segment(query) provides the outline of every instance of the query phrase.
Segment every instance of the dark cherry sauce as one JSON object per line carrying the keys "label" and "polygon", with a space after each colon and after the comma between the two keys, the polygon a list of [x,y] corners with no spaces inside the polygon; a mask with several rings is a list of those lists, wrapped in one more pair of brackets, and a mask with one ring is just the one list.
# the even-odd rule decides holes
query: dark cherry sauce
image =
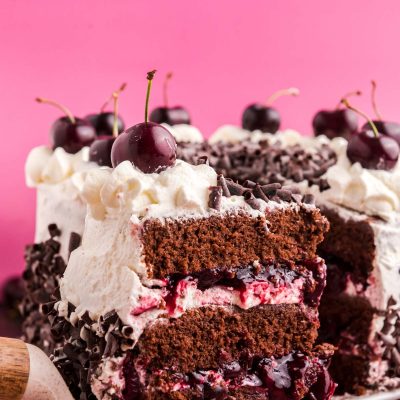
{"label": "dark cherry sauce", "polygon": [[[292,283],[296,279],[303,277],[305,280],[305,290],[304,300],[306,304],[313,306],[317,306],[325,286],[326,274],[326,267],[322,260],[313,260],[304,262],[304,268],[300,270],[289,269],[286,265],[273,263],[266,265],[261,265],[257,267],[250,266],[232,270],[219,268],[211,270],[206,270],[189,275],[175,274],[168,277],[167,294],[165,298],[167,310],[172,311],[177,307],[177,300],[180,295],[180,291],[185,284],[190,284],[194,279],[197,283],[197,289],[204,290],[216,285],[234,288],[240,292],[240,296],[244,299],[248,284],[261,283],[266,282],[277,287]],[[186,283],[182,281],[186,279]]]}
{"label": "dark cherry sauce", "polygon": [[[240,388],[245,389],[247,393],[252,394],[265,395],[264,399],[283,400],[301,400],[306,392],[305,400],[330,400],[336,387],[327,370],[326,361],[297,352],[278,359],[253,357],[249,356],[242,358],[238,361],[233,361],[223,364],[218,370],[212,371],[199,370],[188,374],[175,374],[174,379],[175,383],[182,383],[183,387],[196,391],[202,400],[224,400],[229,398],[229,392]],[[132,356],[124,365],[123,371],[126,383],[123,393],[125,400],[142,399],[143,394],[137,374],[132,365]]]}

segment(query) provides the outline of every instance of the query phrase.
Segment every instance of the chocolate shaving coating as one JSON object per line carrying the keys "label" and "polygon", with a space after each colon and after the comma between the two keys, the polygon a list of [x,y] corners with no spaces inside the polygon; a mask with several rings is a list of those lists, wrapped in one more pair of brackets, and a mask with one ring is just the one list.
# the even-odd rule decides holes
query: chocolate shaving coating
{"label": "chocolate shaving coating", "polygon": [[[272,144],[265,140],[258,143],[242,143],[234,144],[221,142],[213,144],[207,142],[199,143],[178,143],[178,157],[192,164],[204,163],[205,159],[218,173],[218,184],[222,189],[222,195],[226,197],[237,195],[242,197],[249,189],[251,193],[246,195],[246,201],[252,208],[259,209],[261,205],[254,199],[260,199],[266,202],[271,201],[315,204],[314,196],[310,195],[300,196],[300,189],[294,185],[281,187],[286,181],[291,180],[296,183],[306,180],[310,186],[317,185],[320,191],[328,189],[329,185],[326,179],[321,178],[328,168],[336,163],[336,153],[327,145],[323,144],[318,150],[308,151],[299,145],[283,147],[280,142]],[[211,192],[209,202],[210,208],[216,208],[215,203],[217,198],[215,192]]]}
{"label": "chocolate shaving coating", "polygon": [[45,305],[55,300],[55,295],[58,295],[58,285],[59,279],[65,271],[66,263],[59,254],[60,248],[60,244],[55,238],[61,234],[61,232],[55,223],[48,226],[50,239],[45,242],[26,246],[25,253],[26,268],[22,276],[25,288],[25,294],[19,306],[19,309],[23,319],[22,330],[22,339],[27,342],[38,346],[48,354],[52,352],[56,344],[50,333],[50,324],[46,314],[48,310]]}
{"label": "chocolate shaving coating", "polygon": [[247,180],[257,182],[261,185],[277,182],[283,184],[286,180],[291,180],[297,183],[307,179],[309,185],[315,184],[319,186],[320,190],[326,190],[330,186],[321,177],[329,167],[335,164],[337,160],[335,152],[326,144],[321,145],[317,150],[310,151],[303,148],[299,144],[291,146],[283,146],[279,141],[273,144],[265,140],[257,143],[246,142],[233,144],[220,142],[213,144],[207,142],[199,143],[178,143],[178,158],[196,165],[199,158],[207,157],[209,163],[218,173],[230,178],[234,181],[243,183]]}

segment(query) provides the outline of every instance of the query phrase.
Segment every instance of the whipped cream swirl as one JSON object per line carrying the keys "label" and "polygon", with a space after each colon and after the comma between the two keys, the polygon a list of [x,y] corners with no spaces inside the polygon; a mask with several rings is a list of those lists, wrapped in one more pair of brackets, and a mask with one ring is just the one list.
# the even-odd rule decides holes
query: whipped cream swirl
{"label": "whipped cream swirl", "polygon": [[337,204],[371,216],[376,216],[388,221],[399,220],[400,202],[400,162],[392,171],[367,169],[362,167],[359,163],[352,164],[346,155],[347,145],[347,140],[340,138],[336,138],[331,141],[331,146],[337,154],[338,159],[337,163],[328,170],[325,176],[330,186],[330,189],[319,194],[320,199],[329,201]]}

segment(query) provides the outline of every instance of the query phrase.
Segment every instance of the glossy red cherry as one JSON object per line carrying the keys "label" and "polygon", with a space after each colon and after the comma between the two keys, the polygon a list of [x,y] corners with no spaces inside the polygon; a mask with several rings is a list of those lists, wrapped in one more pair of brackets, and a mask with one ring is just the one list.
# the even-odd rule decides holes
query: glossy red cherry
{"label": "glossy red cherry", "polygon": [[165,123],[169,125],[186,124],[191,124],[191,119],[188,111],[184,107],[180,106],[169,107],[168,102],[168,86],[169,80],[173,77],[171,72],[166,75],[164,82],[163,92],[164,98],[164,106],[158,107],[153,110],[150,114],[149,120],[158,124]]}
{"label": "glossy red cherry", "polygon": [[152,81],[156,71],[152,71],[147,74],[148,84],[145,111],[145,122],[137,124],[124,132],[116,139],[112,148],[111,156],[112,164],[115,167],[122,162],[128,160],[132,162],[135,166],[143,172],[148,173],[159,172],[175,164],[177,146],[174,138],[170,132],[163,126],[152,122],[148,122],[148,104]]}
{"label": "glossy red cherry", "polygon": [[398,161],[400,152],[400,148],[398,143],[390,137],[379,133],[375,125],[364,113],[350,105],[346,98],[341,101],[348,108],[365,117],[369,124],[371,129],[362,131],[359,133],[352,136],[348,144],[347,151],[347,155],[350,161],[353,163],[359,162],[364,168],[371,169],[389,170],[394,168]]}
{"label": "glossy red cherry", "polygon": [[113,92],[112,96],[114,107],[113,117],[112,136],[107,135],[99,137],[98,139],[94,141],[90,147],[89,156],[89,160],[96,163],[101,166],[105,166],[112,167],[111,157],[111,153],[112,147],[119,133],[118,106],[118,99],[121,92],[125,86],[124,84],[119,90]]}
{"label": "glossy red cherry", "polygon": [[114,91],[110,98],[104,103],[100,110],[100,113],[96,114],[89,114],[84,118],[90,121],[95,128],[98,136],[113,136],[114,132],[114,121],[116,117],[117,123],[118,133],[124,132],[125,126],[123,119],[117,113],[115,116],[115,112],[109,112],[105,111],[106,108],[110,101],[112,101],[115,93],[119,94],[127,87],[126,83],[123,83],[118,90]]}
{"label": "glossy red cherry", "polygon": [[[113,136],[114,116],[114,112],[102,112],[98,114],[89,114],[84,118],[92,123],[96,130],[97,136]],[[125,125],[123,120],[118,114],[117,119],[118,129],[118,133],[124,132]]]}
{"label": "glossy red cherry", "polygon": [[354,135],[350,140],[348,144],[347,153],[349,160],[353,163],[359,162],[364,168],[371,169],[389,170],[394,168],[399,158],[400,149],[398,143],[393,139],[387,136],[383,135],[376,136],[372,130],[366,130]]}
{"label": "glossy red cherry", "polygon": [[252,131],[259,130],[263,132],[276,133],[280,127],[281,119],[279,112],[275,108],[269,107],[259,103],[255,103],[250,105],[244,110],[242,118],[242,127],[247,130]]}
{"label": "glossy red cherry", "polygon": [[126,160],[130,161],[139,169],[143,172],[148,173],[158,172],[170,166],[174,165],[176,158],[176,150],[177,148],[175,140],[171,133],[164,126],[151,122],[140,123],[128,129],[117,138],[112,148],[111,159],[114,167]]}
{"label": "glossy red cherry", "polygon": [[68,153],[74,154],[81,150],[83,147],[88,146],[96,139],[96,133],[94,127],[87,121],[75,117],[73,124],[68,117],[61,117],[54,122],[51,128],[50,132],[53,148],[61,147]]}
{"label": "glossy red cherry", "polygon": [[324,135],[331,139],[338,137],[343,137],[348,140],[350,139],[353,134],[357,132],[358,128],[358,118],[355,112],[347,109],[331,110],[320,110],[315,116],[312,123],[315,136]]}
{"label": "glossy red cherry", "polygon": [[[378,120],[373,120],[373,122],[380,133],[393,139],[400,145],[400,124],[395,122],[390,122]],[[362,130],[367,130],[371,129],[369,123],[367,123],[362,126]]]}
{"label": "glossy red cherry", "polygon": [[[400,123],[384,121],[378,109],[376,101],[376,83],[373,79],[370,84],[372,84],[371,99],[372,106],[377,117],[377,120],[372,120],[379,132],[394,139],[400,146]],[[371,128],[368,122],[363,125],[362,130],[370,130]]]}
{"label": "glossy red cherry", "polygon": [[101,166],[105,166],[112,167],[111,156],[111,152],[113,144],[114,144],[115,138],[107,136],[103,136],[94,141],[90,147],[89,154],[89,160],[96,163]]}
{"label": "glossy red cherry", "polygon": [[67,152],[72,154],[76,153],[84,147],[90,145],[96,137],[96,132],[92,124],[86,120],[75,117],[66,107],[52,100],[41,98],[36,98],[36,102],[53,105],[62,111],[67,115],[56,120],[53,124],[50,131],[50,136],[53,148],[62,147]]}
{"label": "glossy red cherry", "polygon": [[[352,135],[356,133],[358,129],[358,118],[356,113],[349,109],[340,109],[341,102],[335,110],[320,110],[314,117],[312,123],[313,129],[315,136],[324,135],[331,139],[338,137],[342,137],[348,140],[350,139]],[[361,91],[355,91],[347,94],[344,98],[347,98],[354,95],[361,95]]]}
{"label": "glossy red cherry", "polygon": [[281,119],[279,112],[274,108],[269,105],[278,98],[285,95],[297,96],[299,93],[298,89],[294,88],[290,88],[288,89],[284,89],[274,93],[267,101],[267,105],[259,103],[255,103],[248,106],[244,111],[242,117],[242,127],[247,130],[252,131],[258,130],[269,133],[275,133],[280,129]]}
{"label": "glossy red cherry", "polygon": [[158,107],[153,110],[150,115],[149,119],[153,122],[161,124],[161,123],[165,123],[169,125],[186,124],[191,124],[190,116],[187,110],[181,106],[176,106],[174,107]]}

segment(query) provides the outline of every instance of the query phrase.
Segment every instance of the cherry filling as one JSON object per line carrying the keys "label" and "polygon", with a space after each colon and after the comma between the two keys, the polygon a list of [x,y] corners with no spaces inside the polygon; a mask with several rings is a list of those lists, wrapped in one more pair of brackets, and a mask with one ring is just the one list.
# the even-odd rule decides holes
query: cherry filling
{"label": "cherry filling", "polygon": [[[189,390],[196,393],[201,399],[208,400],[214,399],[223,400],[230,398],[229,394],[236,390],[251,394],[265,395],[265,398],[277,400],[330,400],[336,387],[327,370],[327,361],[321,358],[309,356],[296,352],[278,359],[253,357],[244,354],[239,360],[225,363],[217,370],[200,370],[188,374],[170,373],[171,386],[167,389],[171,392]],[[132,358],[130,355],[124,366],[123,372],[126,382],[123,394],[125,400],[142,399],[144,389],[139,382],[138,375],[132,364]],[[161,371],[153,372],[149,374],[156,374]]]}
{"label": "cherry filling", "polygon": [[249,266],[233,270],[224,268],[219,268],[211,270],[205,270],[188,275],[176,274],[169,276],[167,280],[167,294],[164,299],[166,303],[166,307],[171,314],[179,307],[178,302],[190,285],[202,291],[215,287],[220,287],[232,289],[238,291],[240,296],[241,301],[245,304],[250,292],[260,298],[260,304],[267,304],[271,299],[265,296],[263,292],[269,290],[270,296],[280,296],[284,290],[290,290],[296,286],[296,282],[302,281],[302,295],[301,301],[313,307],[317,306],[325,286],[326,274],[326,267],[322,259],[316,259],[304,262],[300,265],[292,267],[281,263],[259,264],[255,266]]}

